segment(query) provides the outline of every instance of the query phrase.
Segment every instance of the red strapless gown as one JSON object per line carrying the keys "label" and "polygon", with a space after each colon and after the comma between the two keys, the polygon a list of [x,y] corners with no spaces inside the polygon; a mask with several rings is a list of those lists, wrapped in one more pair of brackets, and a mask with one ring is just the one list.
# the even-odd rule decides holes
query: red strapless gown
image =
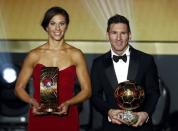
{"label": "red strapless gown", "polygon": [[[74,106],[70,106],[69,111],[67,116],[65,116],[49,115],[40,116],[36,115],[33,114],[31,108],[29,111],[29,116],[28,131],[79,131],[79,119],[78,110],[76,105],[72,105]],[[59,103],[63,102],[73,97],[74,93],[74,85],[76,77],[76,68],[73,64],[72,66],[66,68],[60,71],[59,72],[59,83],[58,87],[60,87],[59,98]],[[41,67],[45,66],[41,64],[37,64],[34,69],[33,72],[33,79],[34,93],[34,97],[39,103],[40,97],[40,85],[39,87],[40,79],[40,73]]]}

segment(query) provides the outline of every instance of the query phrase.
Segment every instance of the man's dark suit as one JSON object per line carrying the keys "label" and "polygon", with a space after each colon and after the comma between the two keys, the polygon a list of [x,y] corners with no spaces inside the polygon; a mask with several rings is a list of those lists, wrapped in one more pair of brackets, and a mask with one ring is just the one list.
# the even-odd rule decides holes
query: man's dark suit
{"label": "man's dark suit", "polygon": [[[112,108],[117,109],[118,107],[115,101],[114,96],[114,90],[117,86],[118,84],[112,61],[111,55],[111,51],[110,51],[105,54],[100,56],[93,61],[93,63],[91,71],[91,77],[93,89],[92,102],[95,107],[99,112],[103,114],[103,128],[105,128],[101,130],[112,131],[122,131],[122,130],[126,131],[130,131],[134,130],[139,131],[148,131],[152,130],[151,121],[151,120],[146,124],[144,124],[140,127],[134,127],[130,126],[113,124],[109,122],[108,121],[108,110]],[[144,88],[146,96],[145,99],[144,104],[138,109],[135,111],[143,111],[148,113],[150,118],[151,117],[158,99],[159,97],[159,90],[158,77],[156,65],[152,56],[150,55],[137,50],[132,47],[130,47],[130,60],[127,79],[129,80],[133,80]]]}

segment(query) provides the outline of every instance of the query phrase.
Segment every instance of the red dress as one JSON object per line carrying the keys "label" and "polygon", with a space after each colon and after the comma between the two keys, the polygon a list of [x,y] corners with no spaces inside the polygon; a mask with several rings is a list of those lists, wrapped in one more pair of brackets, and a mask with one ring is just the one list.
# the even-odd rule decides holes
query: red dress
{"label": "red dress", "polygon": [[[29,114],[28,131],[79,131],[79,119],[78,110],[76,105],[70,106],[68,114],[69,115],[64,116],[50,115],[39,116],[32,113],[32,109],[29,110]],[[60,93],[58,94],[59,98],[59,103],[63,102],[73,97],[74,93],[74,85],[76,77],[76,67],[73,65],[71,66],[59,71],[59,82],[58,87],[60,87]],[[41,67],[45,66],[41,64],[37,64],[34,69],[33,72],[33,79],[34,93],[34,97],[39,103],[40,97],[40,85],[39,87],[40,79],[40,75]]]}

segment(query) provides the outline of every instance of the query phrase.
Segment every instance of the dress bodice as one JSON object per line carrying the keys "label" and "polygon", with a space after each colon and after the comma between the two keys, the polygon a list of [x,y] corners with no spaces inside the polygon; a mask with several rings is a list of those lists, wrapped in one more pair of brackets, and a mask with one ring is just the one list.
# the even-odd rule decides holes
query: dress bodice
{"label": "dress bodice", "polygon": [[[32,107],[29,111],[28,131],[34,131],[38,130],[43,131],[50,131],[48,130],[55,131],[79,131],[79,116],[78,112],[77,105],[71,105],[68,110],[68,114],[64,116],[52,115],[46,115],[42,116],[36,115],[32,113]],[[57,86],[58,94],[58,102],[59,104],[67,100],[71,99],[74,95],[74,88],[76,77],[76,67],[73,65],[70,66],[64,69],[58,71],[58,82]],[[40,100],[40,76],[42,67],[44,67],[46,66],[42,64],[38,64],[34,67],[32,77],[33,77],[33,81],[34,93],[33,95],[35,99],[39,102]]]}

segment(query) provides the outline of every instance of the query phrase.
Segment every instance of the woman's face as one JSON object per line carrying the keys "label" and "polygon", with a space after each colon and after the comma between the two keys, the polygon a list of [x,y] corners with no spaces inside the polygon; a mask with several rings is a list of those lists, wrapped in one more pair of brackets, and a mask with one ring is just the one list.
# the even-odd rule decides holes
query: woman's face
{"label": "woman's face", "polygon": [[52,18],[49,22],[48,26],[47,26],[46,30],[48,33],[49,39],[53,39],[54,40],[59,41],[63,39],[66,31],[67,30],[67,26],[65,18],[63,15],[57,14],[59,15],[56,15],[53,17]]}

